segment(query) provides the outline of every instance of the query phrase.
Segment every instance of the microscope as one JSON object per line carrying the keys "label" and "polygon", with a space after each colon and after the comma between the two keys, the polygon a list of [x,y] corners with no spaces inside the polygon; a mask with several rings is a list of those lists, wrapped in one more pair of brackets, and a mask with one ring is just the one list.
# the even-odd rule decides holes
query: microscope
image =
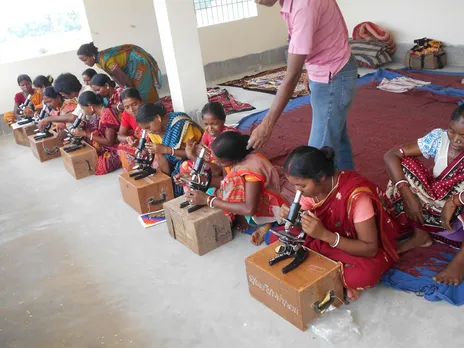
{"label": "microscope", "polygon": [[70,143],[68,145],[64,147],[63,146],[63,151],[67,152],[68,153],[78,150],[84,147],[83,141],[83,137],[79,137],[72,134],[72,130],[79,128],[80,125],[84,117],[84,113],[81,113],[75,120],[74,122],[69,129],[67,128],[66,127],[65,131],[68,137],[64,140]]}
{"label": "microscope", "polygon": [[26,101],[22,104],[19,107],[19,115],[22,119],[17,122],[18,125],[23,125],[28,124],[33,122],[33,117],[29,116],[25,116],[25,108],[29,108],[33,111],[35,111],[35,107],[31,101],[32,95],[28,95]]}
{"label": "microscope", "polygon": [[272,266],[279,262],[289,258],[295,259],[281,270],[284,275],[296,268],[303,263],[309,254],[308,250],[304,247],[305,239],[305,233],[301,232],[297,237],[290,233],[291,228],[300,222],[301,212],[301,207],[300,202],[302,194],[302,191],[297,191],[293,201],[290,207],[289,212],[285,221],[285,231],[280,231],[270,230],[272,233],[279,237],[279,241],[284,244],[280,246],[277,252],[279,254],[270,260],[268,265]]}
{"label": "microscope", "polygon": [[[51,128],[53,123],[49,122],[42,132],[39,132],[39,130],[35,130],[37,133],[34,137],[35,140],[39,140],[48,138],[53,136],[53,135],[50,131]],[[44,119],[45,117],[49,116],[48,110],[48,106],[44,103],[41,111],[39,115],[35,121],[36,125],[40,121]]]}
{"label": "microscope", "polygon": [[147,140],[146,141],[147,131],[143,130],[139,143],[136,150],[136,155],[132,156],[137,164],[134,168],[134,172],[130,173],[129,176],[134,178],[134,180],[140,180],[151,175],[156,173],[156,169],[152,167],[154,159],[154,155],[149,153],[147,154],[145,147]]}
{"label": "microscope", "polygon": [[[190,173],[190,179],[184,178],[180,179],[190,188],[194,190],[198,190],[204,192],[208,190],[211,184],[212,180],[212,173],[210,168],[207,168],[207,164],[205,161],[206,148],[202,148],[199,155],[196,159],[193,167]],[[190,213],[200,209],[204,205],[192,205],[186,210]],[[187,201],[180,204],[180,208],[185,208],[191,204]]]}

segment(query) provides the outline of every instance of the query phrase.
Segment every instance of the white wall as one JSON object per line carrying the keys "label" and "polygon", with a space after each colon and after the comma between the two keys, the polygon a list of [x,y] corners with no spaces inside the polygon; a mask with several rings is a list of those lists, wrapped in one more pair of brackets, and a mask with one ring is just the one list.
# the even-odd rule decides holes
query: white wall
{"label": "white wall", "polygon": [[464,36],[462,32],[464,26],[463,22],[464,4],[464,0],[391,0],[387,1],[359,0],[337,0],[346,20],[351,35],[353,28],[358,24],[365,21],[373,22],[393,32],[397,42],[413,44],[413,40],[418,38],[427,37],[442,41],[448,45],[464,45]]}
{"label": "white wall", "polygon": [[[103,49],[117,45],[128,43],[139,45],[151,53],[165,74],[165,67],[154,9],[153,0],[84,0],[88,20],[93,40],[99,49]],[[203,60],[203,64],[239,57],[280,47],[286,44],[287,32],[286,27],[279,13],[279,6],[269,9],[259,5],[258,10],[259,16],[239,21],[231,22],[213,26],[200,28],[199,33]],[[38,58],[0,65],[0,113],[11,111],[13,104],[13,95],[19,91],[15,78],[22,73],[27,73],[33,78],[40,74],[56,76],[63,72],[70,72],[79,77],[81,73],[86,67],[76,56],[79,43],[73,51],[54,55],[43,56]],[[138,6],[133,6],[136,1]]]}
{"label": "white wall", "polygon": [[238,21],[230,22],[217,25],[199,28],[199,32],[202,51],[203,61],[205,65],[212,62],[222,61],[233,58],[240,57],[253,53],[258,53],[283,46],[287,43],[287,28],[283,20],[280,15],[280,7],[276,5],[270,9],[263,6],[258,6],[258,17],[254,17]]}

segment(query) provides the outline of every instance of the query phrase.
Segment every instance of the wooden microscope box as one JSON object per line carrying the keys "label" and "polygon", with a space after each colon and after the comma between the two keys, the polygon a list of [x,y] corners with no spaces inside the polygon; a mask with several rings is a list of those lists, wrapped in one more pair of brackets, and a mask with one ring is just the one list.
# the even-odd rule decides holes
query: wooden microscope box
{"label": "wooden microscope box", "polygon": [[257,300],[303,331],[308,328],[308,324],[321,315],[320,309],[326,307],[331,303],[336,307],[341,305],[344,298],[344,290],[341,277],[341,264],[310,250],[307,259],[296,268],[286,274],[282,274],[282,268],[290,263],[293,259],[287,259],[270,266],[268,261],[277,255],[276,248],[282,243],[276,242],[245,258],[246,270],[250,294]]}
{"label": "wooden microscope box", "polygon": [[56,133],[52,132],[53,136],[46,138],[38,140],[34,138],[37,134],[37,133],[33,135],[29,135],[29,141],[32,152],[35,157],[41,161],[39,162],[44,162],[61,156],[60,149],[63,145],[63,141],[58,139]]}
{"label": "wooden microscope box", "polygon": [[189,213],[187,207],[181,209],[179,205],[185,201],[184,195],[164,204],[164,208],[169,232],[171,236],[192,250],[192,251],[201,256],[231,241],[233,237],[230,223],[228,218],[222,210],[208,207],[203,207],[193,212]]}
{"label": "wooden microscope box", "polygon": [[63,150],[69,145],[60,148],[61,157],[63,158],[63,162],[66,170],[77,180],[93,175],[95,171],[97,165],[98,157],[96,150],[90,145],[83,143],[84,147],[78,150],[70,152],[69,153]]}
{"label": "wooden microscope box", "polygon": [[31,123],[24,126],[19,126],[16,124],[12,124],[13,132],[14,137],[17,144],[29,147],[30,145],[29,139],[29,135],[31,135],[35,134],[34,132],[37,128],[34,122]]}
{"label": "wooden microscope box", "polygon": [[164,203],[173,199],[174,197],[172,179],[168,176],[158,170],[155,174],[139,180],[135,180],[130,177],[130,171],[119,175],[119,181],[123,200],[140,214],[144,214],[150,211],[154,211],[162,209]]}

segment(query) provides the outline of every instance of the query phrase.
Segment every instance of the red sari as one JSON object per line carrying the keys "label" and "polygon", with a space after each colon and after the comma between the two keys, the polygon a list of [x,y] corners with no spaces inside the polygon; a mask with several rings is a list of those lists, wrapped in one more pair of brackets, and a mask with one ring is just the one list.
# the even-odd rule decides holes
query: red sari
{"label": "red sari", "polygon": [[[111,172],[117,169],[121,168],[121,163],[118,152],[117,145],[109,146],[102,145],[93,140],[92,145],[97,150],[98,158],[97,166],[95,171],[95,175],[103,175]],[[105,130],[108,128],[119,130],[120,125],[119,121],[110,108],[105,107],[102,112],[102,113],[98,122],[98,128],[91,132],[95,135],[103,137],[105,136]]]}
{"label": "red sari", "polygon": [[[443,229],[441,222],[441,213],[445,203],[451,196],[464,190],[464,153],[461,153],[435,178],[432,173],[418,158],[406,157],[401,162],[405,178],[408,182],[412,191],[419,199],[422,205],[424,216],[424,224],[422,225],[408,220],[404,210],[404,201],[402,197],[391,181],[387,185],[387,196],[391,201],[398,220],[403,227],[403,231],[410,231],[413,226],[432,233],[432,237],[437,240],[458,248],[462,245],[461,241],[457,241],[456,238],[447,233],[442,233]],[[464,221],[463,209],[459,208],[452,217],[452,223],[458,219],[462,222]]]}
{"label": "red sari", "polygon": [[[310,209],[321,221],[330,232],[338,232],[343,238],[358,239],[353,219],[354,212],[352,208],[361,196],[369,196],[374,206],[376,223],[378,231],[379,244],[377,255],[372,258],[353,256],[337,248],[333,248],[323,241],[313,239],[307,236],[305,246],[331,259],[342,263],[342,279],[346,288],[362,290],[373,287],[380,279],[383,274],[399,259],[396,249],[395,239],[399,233],[399,227],[394,216],[391,205],[384,192],[377,186],[367,179],[352,171],[343,171],[339,173],[338,183],[324,201],[314,204]],[[271,241],[275,241],[276,237],[272,236]]]}
{"label": "red sari", "polygon": [[[248,155],[245,159],[229,168],[226,168],[227,175],[221,182],[220,188],[214,191],[216,196],[222,200],[234,203],[242,203],[246,201],[246,182],[260,182],[261,186],[258,206],[255,215],[251,217],[247,217],[248,222],[257,225],[262,225],[268,223],[273,223],[279,220],[279,214],[280,206],[287,203],[280,193],[281,189],[279,174],[272,164],[263,156],[253,153]],[[232,222],[234,218],[234,214],[225,211],[225,214],[229,216]]]}

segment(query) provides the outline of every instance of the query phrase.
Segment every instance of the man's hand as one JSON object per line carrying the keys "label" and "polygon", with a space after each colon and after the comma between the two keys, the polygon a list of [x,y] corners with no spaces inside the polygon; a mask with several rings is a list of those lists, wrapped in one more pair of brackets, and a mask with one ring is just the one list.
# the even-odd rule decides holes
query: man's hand
{"label": "man's hand", "polygon": [[264,147],[267,143],[268,142],[273,130],[273,126],[266,121],[266,119],[264,119],[253,131],[248,142],[247,150],[248,149],[252,149],[257,150]]}

